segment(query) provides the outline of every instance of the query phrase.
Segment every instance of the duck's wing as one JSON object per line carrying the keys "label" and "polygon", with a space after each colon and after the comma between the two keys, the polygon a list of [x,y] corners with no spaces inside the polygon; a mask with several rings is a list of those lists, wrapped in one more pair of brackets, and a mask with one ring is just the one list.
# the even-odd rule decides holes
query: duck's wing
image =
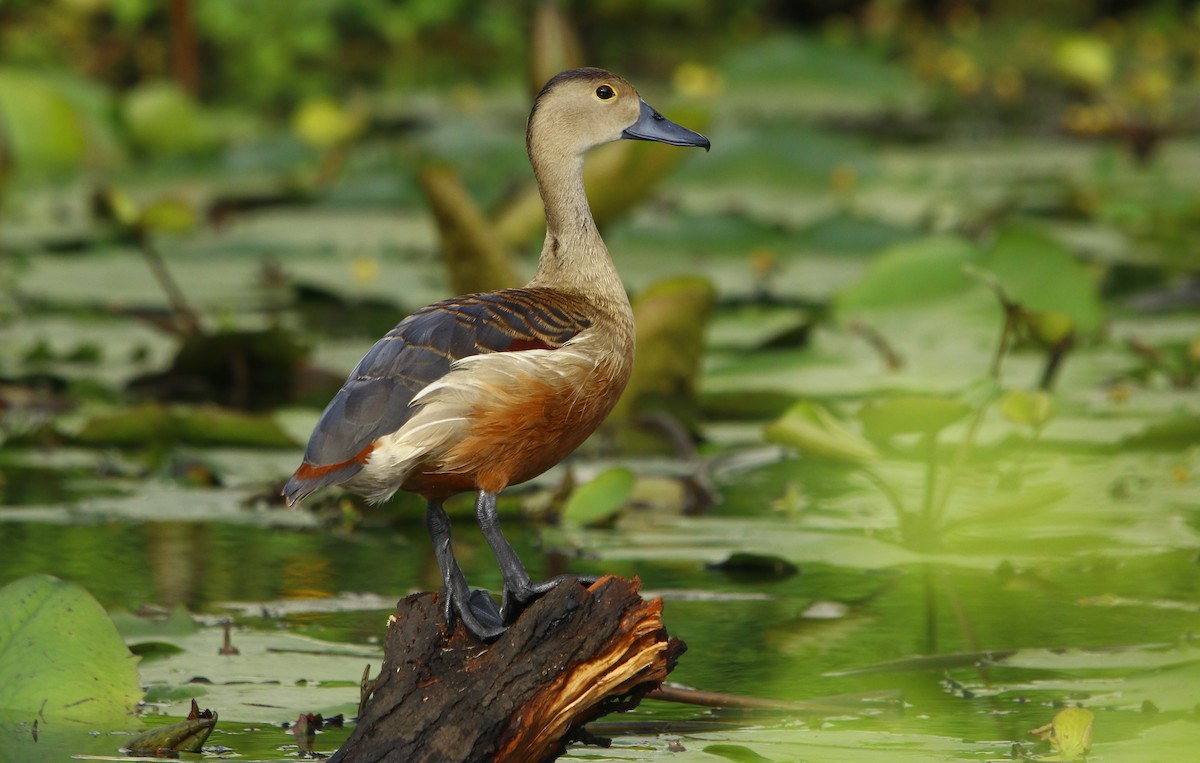
{"label": "duck's wing", "polygon": [[446,375],[457,360],[485,353],[557,349],[592,324],[585,305],[572,295],[544,288],[520,288],[457,297],[426,307],[404,319],[365,354],[323,413],[310,438],[302,464],[282,491],[290,506],[317,489],[344,482],[358,472],[369,457],[377,439],[400,429],[421,405],[413,402],[420,392]]}

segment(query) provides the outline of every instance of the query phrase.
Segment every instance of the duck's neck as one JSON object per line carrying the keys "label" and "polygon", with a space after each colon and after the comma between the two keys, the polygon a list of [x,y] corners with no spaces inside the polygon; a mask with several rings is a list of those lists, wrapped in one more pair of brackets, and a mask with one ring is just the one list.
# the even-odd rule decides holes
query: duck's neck
{"label": "duck's neck", "polygon": [[625,290],[592,216],[584,185],[582,155],[542,153],[534,142],[530,156],[544,206],[547,220],[547,233],[537,270],[529,285],[569,290],[585,295],[601,306],[620,313],[628,313],[630,308]]}

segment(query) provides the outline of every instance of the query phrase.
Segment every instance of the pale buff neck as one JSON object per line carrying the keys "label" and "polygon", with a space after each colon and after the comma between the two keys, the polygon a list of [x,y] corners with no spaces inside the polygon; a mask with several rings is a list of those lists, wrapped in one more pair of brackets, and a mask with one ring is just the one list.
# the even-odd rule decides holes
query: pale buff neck
{"label": "pale buff neck", "polygon": [[580,293],[617,317],[631,315],[626,292],[592,216],[585,190],[583,176],[583,157],[576,152],[563,150],[533,133],[529,142],[529,153],[547,217],[547,233],[537,270],[529,285],[561,289]]}

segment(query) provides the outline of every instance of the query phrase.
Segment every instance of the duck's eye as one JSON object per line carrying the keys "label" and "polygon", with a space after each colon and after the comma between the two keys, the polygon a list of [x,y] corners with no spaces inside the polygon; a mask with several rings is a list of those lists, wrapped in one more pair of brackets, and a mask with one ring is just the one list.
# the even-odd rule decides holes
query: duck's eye
{"label": "duck's eye", "polygon": [[608,84],[605,84],[598,87],[596,91],[596,95],[599,99],[607,101],[615,97],[617,92]]}

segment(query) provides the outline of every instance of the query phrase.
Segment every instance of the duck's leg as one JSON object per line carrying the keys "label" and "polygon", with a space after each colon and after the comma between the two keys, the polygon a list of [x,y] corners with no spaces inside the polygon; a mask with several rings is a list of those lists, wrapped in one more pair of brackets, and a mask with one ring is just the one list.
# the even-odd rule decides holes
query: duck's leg
{"label": "duck's leg", "polygon": [[496,637],[504,630],[501,614],[494,601],[483,590],[472,593],[453,553],[449,518],[443,508],[441,500],[429,500],[427,508],[427,527],[433,543],[435,554],[443,582],[444,616],[448,625],[452,625],[455,612],[463,619],[464,624],[474,635],[484,640]]}
{"label": "duck's leg", "polygon": [[481,490],[478,494],[476,505],[476,516],[483,534],[493,551],[501,570],[504,581],[503,603],[501,609],[502,617],[507,620],[512,614],[514,605],[522,605],[547,592],[563,581],[577,581],[586,585],[595,582],[596,578],[588,576],[563,575],[536,584],[532,583],[527,571],[516,552],[508,542],[501,531],[496,506],[496,494]]}

